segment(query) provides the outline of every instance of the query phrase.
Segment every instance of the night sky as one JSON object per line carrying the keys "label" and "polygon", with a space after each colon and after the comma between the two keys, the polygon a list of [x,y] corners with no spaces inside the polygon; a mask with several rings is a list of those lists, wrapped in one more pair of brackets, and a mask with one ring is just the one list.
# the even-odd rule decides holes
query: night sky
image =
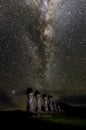
{"label": "night sky", "polygon": [[52,94],[55,99],[69,103],[81,105],[86,105],[86,0],[0,0],[0,110],[21,109],[25,110],[27,97],[26,98],[25,92],[27,87],[31,87],[38,90],[42,93]]}

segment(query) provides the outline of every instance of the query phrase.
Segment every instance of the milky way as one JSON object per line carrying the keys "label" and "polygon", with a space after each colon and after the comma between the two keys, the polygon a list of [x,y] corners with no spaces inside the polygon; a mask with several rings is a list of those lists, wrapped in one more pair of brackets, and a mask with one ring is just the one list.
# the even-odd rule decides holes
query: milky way
{"label": "milky way", "polygon": [[[64,95],[66,101],[66,96],[78,96],[81,94],[86,94],[86,4],[85,0],[27,0],[1,0],[0,3],[0,103],[1,101],[0,109],[20,108],[25,109],[25,104],[26,100],[25,93],[27,87],[33,87],[34,89],[38,89],[42,92],[50,93],[56,98],[61,98],[61,100]],[[82,97],[84,96],[79,96]]]}

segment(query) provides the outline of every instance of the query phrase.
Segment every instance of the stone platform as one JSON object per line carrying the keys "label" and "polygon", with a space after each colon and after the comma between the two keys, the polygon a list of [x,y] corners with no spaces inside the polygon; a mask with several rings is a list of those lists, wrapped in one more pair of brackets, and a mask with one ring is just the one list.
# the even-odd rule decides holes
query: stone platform
{"label": "stone platform", "polygon": [[32,112],[34,113],[26,112],[29,114],[27,115],[34,118],[45,117],[61,117],[65,115],[65,112],[39,112],[41,113],[37,112]]}

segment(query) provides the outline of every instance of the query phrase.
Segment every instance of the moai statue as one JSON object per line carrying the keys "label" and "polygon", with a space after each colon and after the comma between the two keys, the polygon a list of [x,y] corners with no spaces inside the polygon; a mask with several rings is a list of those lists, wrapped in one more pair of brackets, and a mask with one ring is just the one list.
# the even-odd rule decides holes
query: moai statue
{"label": "moai statue", "polygon": [[54,112],[57,112],[57,108],[56,101],[54,98],[53,103],[53,108]]}
{"label": "moai statue", "polygon": [[61,113],[61,108],[59,104],[57,107],[59,113],[60,111]]}
{"label": "moai statue", "polygon": [[36,110],[37,112],[41,112],[41,96],[39,91],[37,90],[35,91],[36,103]]}
{"label": "moai statue", "polygon": [[48,97],[45,93],[43,96],[42,94],[43,101],[43,105],[45,113],[46,112],[48,112]]}
{"label": "moai statue", "polygon": [[27,103],[27,111],[30,112],[34,112],[33,105],[33,92],[32,88],[27,88],[26,93],[28,98]]}
{"label": "moai statue", "polygon": [[49,111],[53,112],[53,97],[49,95],[48,98],[48,103]]}

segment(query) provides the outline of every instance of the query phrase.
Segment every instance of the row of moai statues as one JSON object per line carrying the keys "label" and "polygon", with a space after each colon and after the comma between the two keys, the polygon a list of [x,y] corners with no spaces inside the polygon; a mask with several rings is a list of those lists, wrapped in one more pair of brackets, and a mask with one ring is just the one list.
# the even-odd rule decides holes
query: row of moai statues
{"label": "row of moai statues", "polygon": [[[56,100],[54,100],[52,96],[44,94],[41,96],[40,92],[37,90],[34,92],[32,88],[27,88],[26,93],[28,99],[27,102],[27,111],[30,112],[36,112],[34,111],[38,112],[39,112],[39,113],[43,111],[48,112],[56,112],[60,110],[60,107],[57,108],[56,104]],[[34,109],[34,97],[35,99],[35,111]],[[41,102],[41,98],[42,96],[42,100]]]}

